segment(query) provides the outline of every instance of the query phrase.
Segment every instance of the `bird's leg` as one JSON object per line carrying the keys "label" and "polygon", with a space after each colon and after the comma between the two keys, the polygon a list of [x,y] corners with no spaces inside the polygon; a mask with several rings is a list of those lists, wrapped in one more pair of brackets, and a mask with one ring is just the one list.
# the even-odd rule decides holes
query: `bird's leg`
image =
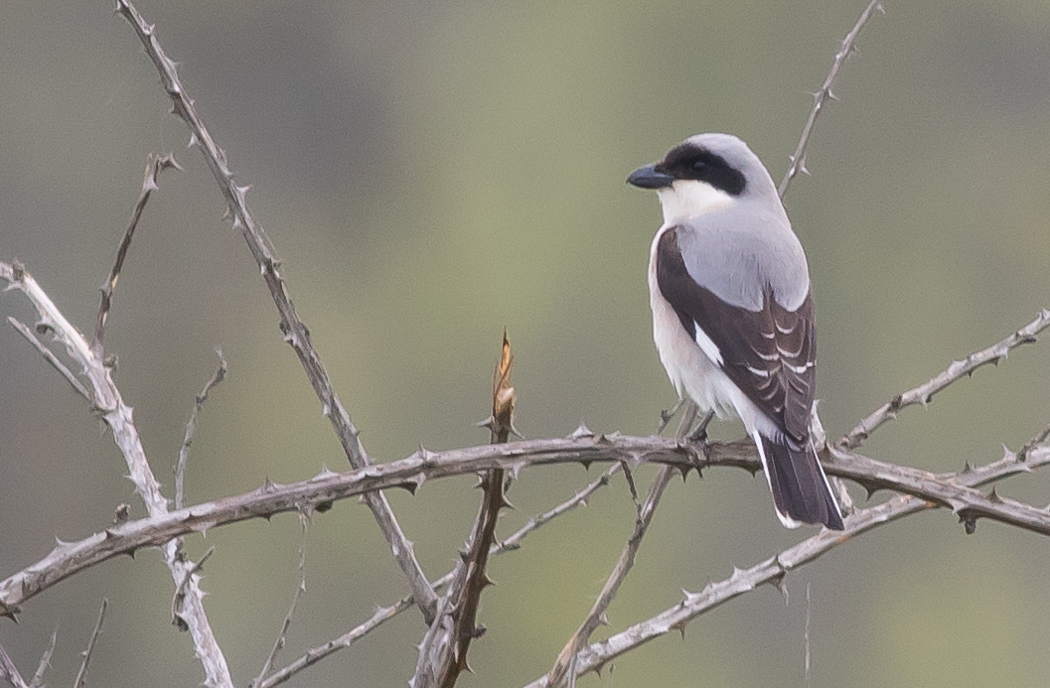
{"label": "bird's leg", "polygon": [[714,410],[710,410],[700,422],[696,429],[689,437],[689,441],[707,443],[707,428],[715,414]]}

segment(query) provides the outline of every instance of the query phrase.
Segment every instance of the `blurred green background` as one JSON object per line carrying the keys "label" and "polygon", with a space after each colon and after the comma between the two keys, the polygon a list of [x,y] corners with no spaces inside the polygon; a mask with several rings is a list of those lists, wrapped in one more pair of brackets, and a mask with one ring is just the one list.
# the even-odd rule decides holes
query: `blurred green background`
{"label": "blurred green background", "polygon": [[[282,258],[293,298],[368,448],[379,460],[488,441],[473,422],[484,417],[502,329],[508,327],[516,355],[517,425],[529,438],[566,435],[583,419],[595,430],[648,434],[674,397],[651,343],[644,264],[660,216],[656,199],[624,185],[626,174],[697,131],[730,131],[747,140],[779,180],[840,40],[862,11],[863,2],[307,2],[182,0],[141,4],[219,142]],[[107,349],[119,355],[118,381],[166,490],[194,396],[217,365],[213,347],[222,346],[232,373],[205,408],[190,457],[187,500],[198,502],[346,465],[296,359],[280,339],[274,308],[240,236],[220,219],[224,205],[129,27],[104,2],[4,3],[0,35],[0,259],[20,259],[81,331],[91,329],[99,293],[140,186],[147,153],[173,151],[187,171],[165,174],[132,246],[107,331]],[[809,255],[818,309],[821,417],[834,437],[892,395],[928,379],[954,359],[997,341],[1050,305],[1050,9],[1045,0],[887,1],[887,13],[869,23],[811,142],[808,176],[795,181],[786,204]],[[968,538],[951,514],[939,510],[875,531],[787,578],[787,598],[769,586],[732,603],[617,662],[602,686],[804,686],[805,586],[811,585],[811,686],[1037,686],[1050,676],[1050,546],[1044,538],[985,522]],[[7,576],[47,554],[55,537],[77,540],[106,525],[120,501],[144,516],[113,443],[64,381],[6,325],[0,328],[0,576]],[[586,509],[557,521],[493,564],[480,615],[489,632],[473,646],[464,686],[517,686],[542,675],[591,604],[633,524],[634,507],[622,478]],[[57,626],[51,684],[71,682],[103,595],[112,602],[91,670],[93,685],[193,686],[202,678],[189,639],[168,624],[172,587],[156,550],[79,574],[28,603],[19,626],[0,620],[0,639],[27,675]],[[632,574],[608,613],[615,632],[742,566],[749,566],[806,535],[779,526],[763,478],[716,469],[669,489]],[[941,472],[998,459],[1004,444],[1015,450],[1050,421],[1050,341],[1019,350],[880,431],[866,450],[878,457]],[[285,516],[216,530],[187,542],[192,555],[217,547],[206,567],[207,609],[239,686],[254,677],[272,644],[297,582],[298,519]],[[367,509],[346,501],[311,522],[307,547],[307,588],[283,660],[349,629],[407,590]],[[428,574],[443,575],[468,533],[479,495],[466,479],[429,483],[417,496],[390,495]],[[297,679],[298,686],[404,686],[414,666],[422,621],[411,612]],[[566,498],[598,473],[574,467],[530,471],[514,486],[502,533]],[[1042,505],[1050,501],[1050,475],[1033,475],[1001,486],[1000,493]],[[32,320],[25,298],[15,292],[0,298],[0,313]],[[737,438],[740,425],[725,422],[713,436]]]}

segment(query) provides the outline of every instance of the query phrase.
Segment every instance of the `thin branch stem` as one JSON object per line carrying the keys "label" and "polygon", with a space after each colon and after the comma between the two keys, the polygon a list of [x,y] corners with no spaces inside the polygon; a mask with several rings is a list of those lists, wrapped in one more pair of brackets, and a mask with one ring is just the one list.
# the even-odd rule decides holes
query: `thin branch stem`
{"label": "thin branch stem", "polygon": [[300,578],[290,606],[274,645],[257,677],[249,684],[249,688],[257,688],[263,685],[266,678],[271,672],[278,655],[285,645],[287,635],[300,599],[306,588],[306,581],[305,566],[308,520],[305,514],[300,513],[301,536],[299,551],[299,568]]}
{"label": "thin branch stem", "polygon": [[942,372],[927,382],[898,395],[875,410],[848,433],[836,442],[836,446],[845,449],[853,449],[865,442],[874,430],[897,417],[898,412],[905,407],[916,405],[926,406],[936,394],[964,376],[972,375],[975,370],[987,364],[997,364],[1001,360],[1007,358],[1010,351],[1024,344],[1037,342],[1037,335],[1050,326],[1050,310],[1043,309],[1036,318],[1009,336],[987,348],[970,354],[961,360],[954,361]]}
{"label": "thin branch stem", "polygon": [[22,677],[13,661],[6,651],[2,644],[0,644],[0,678],[6,681],[14,688],[30,688]]}
{"label": "thin branch stem", "polygon": [[103,598],[95,627],[89,639],[87,647],[83,653],[83,659],[74,683],[74,688],[85,688],[87,673],[91,658],[93,654],[96,643],[101,633],[106,611],[108,604],[108,600]]}
{"label": "thin branch stem", "polygon": [[197,396],[187,424],[183,442],[180,448],[179,455],[175,470],[175,509],[181,509],[184,504],[184,481],[189,449],[196,431],[197,417],[213,388],[224,381],[228,371],[228,366],[221,349],[217,348],[216,353],[220,361],[219,366],[214,374],[205,384],[201,391]]}
{"label": "thin branch stem", "polygon": [[91,394],[75,375],[57,357],[53,352],[49,349],[35,336],[30,328],[10,315],[6,320],[42,355],[44,359],[62,375],[78,394],[91,404],[93,400]]}
{"label": "thin branch stem", "polygon": [[871,0],[840,45],[840,49],[836,54],[829,72],[818,91],[813,94],[814,104],[804,126],[803,131],[794,153],[790,158],[790,165],[778,188],[779,194],[783,199],[791,182],[800,172],[808,174],[806,166],[806,149],[818,116],[822,110],[828,99],[837,100],[831,89],[845,61],[854,50],[854,44],[861,31],[873,14],[877,11],[884,12],[880,0]]}
{"label": "thin branch stem", "polygon": [[147,203],[153,191],[159,190],[157,179],[160,172],[167,169],[182,169],[171,154],[159,156],[151,152],[148,157],[143,184],[139,197],[133,209],[132,216],[120,242],[114,264],[106,281],[101,288],[100,303],[96,319],[96,325],[91,345],[92,351],[101,359],[104,348],[104,329],[112,306],[112,297],[118,281],[120,273],[134,234]]}
{"label": "thin branch stem", "polygon": [[[235,228],[241,231],[280,315],[280,327],[286,342],[292,346],[322,406],[322,413],[328,417],[352,467],[361,468],[372,463],[359,438],[359,432],[332,386],[330,379],[312,342],[307,327],[298,317],[280,269],[280,263],[261,225],[257,223],[246,203],[247,186],[238,186],[228,165],[225,152],[217,145],[204,125],[180,80],[175,63],[165,54],[156,37],[154,25],[148,24],[129,0],[117,0],[116,11],[128,21],[158,71],[165,91],[172,103],[172,112],[186,123],[191,131],[191,141],[201,150],[226,202]],[[415,599],[428,624],[433,620],[436,597],[415,556],[413,546],[402,531],[385,496],[381,493],[369,493],[364,497],[407,580]]]}
{"label": "thin branch stem", "polygon": [[57,628],[51,635],[48,646],[42,655],[36,671],[29,684],[29,688],[41,688],[44,684],[44,676],[48,668],[50,668],[50,662],[56,646],[57,640]]}

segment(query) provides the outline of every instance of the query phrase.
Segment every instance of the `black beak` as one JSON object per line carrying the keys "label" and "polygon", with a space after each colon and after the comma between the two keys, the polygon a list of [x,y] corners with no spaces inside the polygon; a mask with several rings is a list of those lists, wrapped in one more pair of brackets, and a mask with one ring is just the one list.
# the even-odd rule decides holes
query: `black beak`
{"label": "black beak", "polygon": [[626,182],[640,188],[649,189],[657,189],[670,187],[676,179],[672,176],[658,170],[655,164],[652,164],[641,167],[630,174]]}

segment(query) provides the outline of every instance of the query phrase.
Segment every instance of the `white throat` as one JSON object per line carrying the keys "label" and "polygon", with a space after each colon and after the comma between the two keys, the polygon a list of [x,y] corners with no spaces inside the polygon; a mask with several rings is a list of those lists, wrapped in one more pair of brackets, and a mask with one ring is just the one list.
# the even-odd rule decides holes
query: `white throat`
{"label": "white throat", "polygon": [[729,194],[705,182],[694,180],[675,180],[671,187],[656,189],[661,203],[665,226],[679,223],[687,218],[708,213],[729,207],[736,199]]}

